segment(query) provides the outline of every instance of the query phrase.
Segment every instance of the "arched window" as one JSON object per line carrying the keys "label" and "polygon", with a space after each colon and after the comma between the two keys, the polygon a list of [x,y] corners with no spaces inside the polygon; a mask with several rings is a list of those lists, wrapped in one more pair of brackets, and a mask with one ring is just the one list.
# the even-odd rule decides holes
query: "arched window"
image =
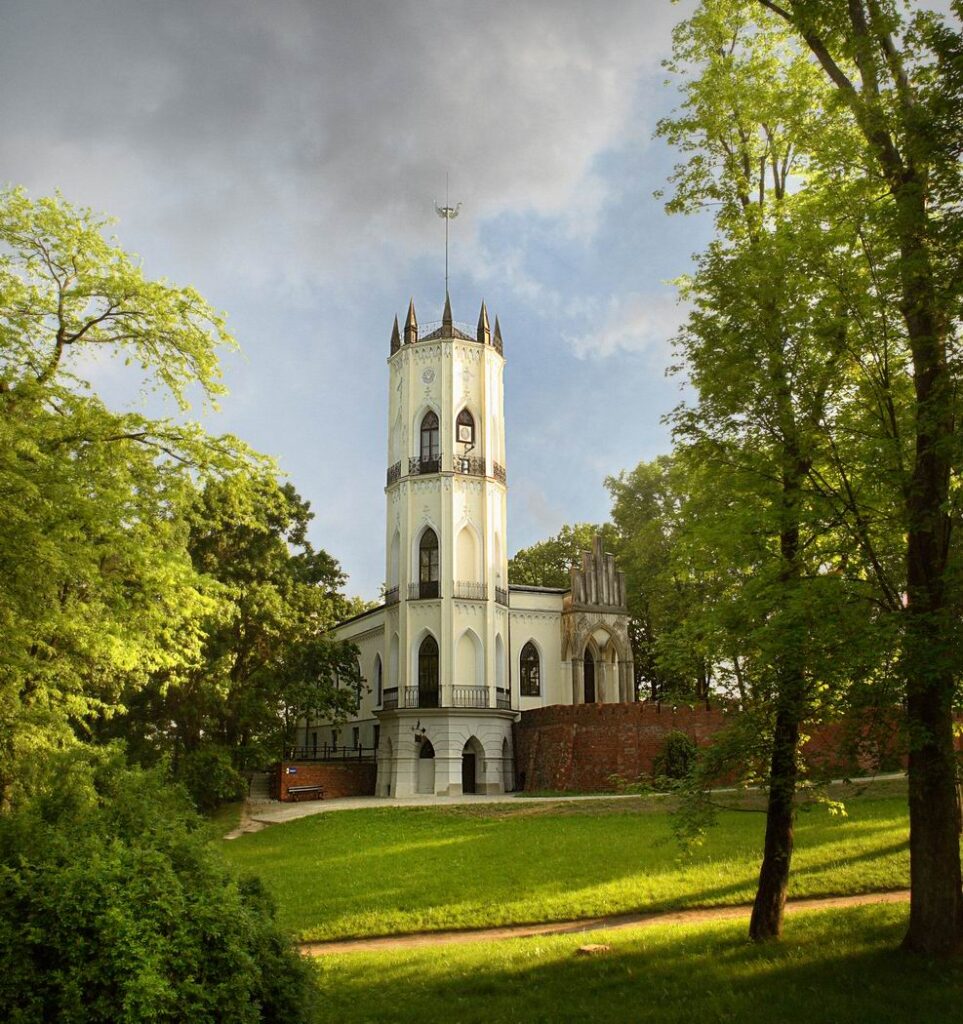
{"label": "arched window", "polygon": [[596,703],[596,695],[595,660],[591,651],[586,647],[583,661],[584,675],[584,703]]}
{"label": "arched window", "polygon": [[522,696],[540,696],[540,661],[538,651],[534,644],[530,641],[523,646],[520,657],[520,692]]}
{"label": "arched window", "polygon": [[438,707],[438,685],[439,655],[437,641],[429,634],[421,643],[418,654],[418,707]]}
{"label": "arched window", "polygon": [[428,411],[422,419],[420,435],[420,473],[427,473],[438,472],[440,468],[440,442],[439,421],[437,415],[432,411]]}
{"label": "arched window", "polygon": [[456,441],[461,444],[465,444],[472,448],[475,443],[475,427],[474,420],[468,409],[463,409],[458,415],[456,421]]}
{"label": "arched window", "polygon": [[383,675],[382,662],[380,655],[376,655],[374,668],[375,682],[375,700],[376,706],[381,706],[383,698]]}
{"label": "arched window", "polygon": [[427,528],[422,535],[419,545],[419,598],[439,597],[439,551],[437,535],[431,528]]}

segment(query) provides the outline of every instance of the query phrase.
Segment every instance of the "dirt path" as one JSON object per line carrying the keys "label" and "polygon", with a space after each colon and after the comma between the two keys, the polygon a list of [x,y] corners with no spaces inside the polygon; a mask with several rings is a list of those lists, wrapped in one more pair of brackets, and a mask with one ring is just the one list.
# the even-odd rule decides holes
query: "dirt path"
{"label": "dirt path", "polygon": [[[314,957],[346,953],[404,949],[550,935],[576,934],[584,932],[668,924],[673,925],[725,920],[750,916],[751,904],[734,906],[651,913],[625,914],[546,923],[481,929],[442,931],[327,942],[304,943],[300,947],[302,954]],[[843,907],[874,904],[888,904],[909,901],[909,889],[848,896],[790,900],[786,907],[787,913],[805,910],[826,910]]]}

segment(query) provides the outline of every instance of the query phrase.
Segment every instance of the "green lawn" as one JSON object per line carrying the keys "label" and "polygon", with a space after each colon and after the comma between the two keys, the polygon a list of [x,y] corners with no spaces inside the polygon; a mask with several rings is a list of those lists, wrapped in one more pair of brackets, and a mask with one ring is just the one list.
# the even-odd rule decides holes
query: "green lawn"
{"label": "green lawn", "polygon": [[[389,808],[342,812],[304,818],[223,844],[225,853],[241,870],[259,875],[278,900],[280,922],[303,939],[319,939],[551,920],[622,912],[743,903],[753,898],[764,825],[762,813],[724,812],[704,845],[683,858],[672,838],[664,801],[523,802],[441,808]],[[868,795],[848,798],[849,818],[834,818],[819,809],[799,814],[791,896],[855,893],[905,886],[908,881],[907,825],[905,795]],[[877,793],[894,794],[893,784],[877,785]]]}
{"label": "green lawn", "polygon": [[[903,905],[789,915],[783,943],[757,947],[745,941],[746,922],[660,927],[393,952],[325,957],[316,962],[322,990],[318,1019],[326,1024],[396,1024],[437,1020],[458,1024],[530,1024],[589,1021],[593,1024],[680,1024],[730,1022],[745,1024],[905,1024],[910,1021],[955,1024],[962,1018],[963,961],[935,962],[896,951],[908,913]],[[576,947],[587,942],[608,942],[612,952],[589,958],[575,956]]]}

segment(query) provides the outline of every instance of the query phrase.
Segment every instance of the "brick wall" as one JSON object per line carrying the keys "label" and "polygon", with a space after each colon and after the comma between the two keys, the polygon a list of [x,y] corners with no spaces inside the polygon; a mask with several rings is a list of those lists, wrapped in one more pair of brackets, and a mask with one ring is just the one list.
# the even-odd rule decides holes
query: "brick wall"
{"label": "brick wall", "polygon": [[[629,704],[557,705],[523,712],[515,728],[515,755],[517,783],[526,790],[593,791],[612,789],[612,776],[631,781],[652,773],[654,759],[661,752],[667,733],[676,730],[687,733],[699,746],[706,745],[737,711],[727,713],[718,707],[675,708],[650,702]],[[890,722],[854,722],[832,723],[805,730],[811,737],[803,750],[812,766],[847,774],[857,770],[894,769],[905,761],[899,748],[898,720],[894,717]]]}
{"label": "brick wall", "polygon": [[[276,792],[280,801],[292,801],[297,798],[287,794],[288,786],[321,785],[324,789],[324,798],[375,795],[376,765],[374,761],[323,762],[311,761],[286,761],[278,764],[276,778]],[[289,768],[295,768],[295,774],[288,774]]]}

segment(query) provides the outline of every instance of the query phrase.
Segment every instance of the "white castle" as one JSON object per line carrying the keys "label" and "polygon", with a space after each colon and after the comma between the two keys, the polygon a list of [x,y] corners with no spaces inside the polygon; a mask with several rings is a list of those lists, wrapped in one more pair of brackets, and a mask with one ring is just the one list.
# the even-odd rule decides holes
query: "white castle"
{"label": "white castle", "polygon": [[324,721],[303,723],[305,754],[339,742],[377,750],[377,796],[403,797],[418,794],[499,793],[516,788],[511,726],[524,711],[550,704],[634,701],[634,673],[627,629],[624,577],[598,540],[571,574],[571,589],[509,585],[507,573],[507,486],[503,381],[505,362],[499,321],[492,328],[483,302],[474,337],[454,325],[447,295],[441,324],[420,332],[412,300],[402,334],[395,317],[388,361],[388,464],[386,488],[386,578],[384,604],[337,627],[337,637],[358,645],[363,683],[360,711],[339,729]]}

